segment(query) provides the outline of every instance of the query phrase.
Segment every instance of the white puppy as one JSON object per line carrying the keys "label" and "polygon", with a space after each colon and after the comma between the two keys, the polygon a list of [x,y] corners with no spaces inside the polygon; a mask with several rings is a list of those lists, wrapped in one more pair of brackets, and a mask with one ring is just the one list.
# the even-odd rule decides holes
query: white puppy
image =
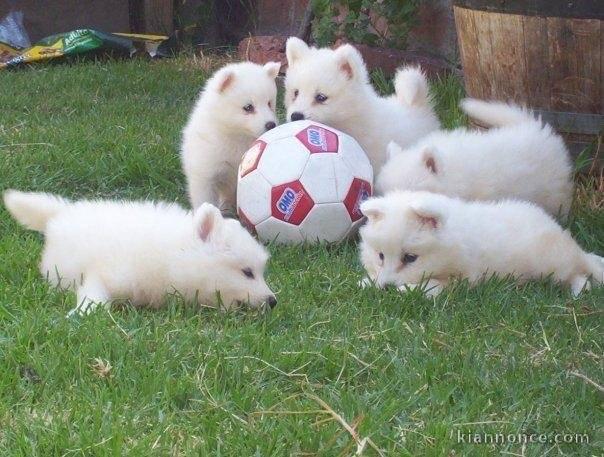
{"label": "white puppy", "polygon": [[248,62],[227,65],[216,72],[206,84],[197,101],[182,135],[181,159],[184,173],[187,179],[189,199],[193,208],[197,208],[201,203],[206,202],[219,206],[222,210],[235,210],[237,169],[243,155],[257,137],[276,126],[275,106],[277,90],[275,80],[280,68],[280,62],[270,62],[262,66]]}
{"label": "white puppy", "polygon": [[286,50],[288,65],[285,83],[286,92],[285,99],[288,120],[310,119],[330,125],[354,137],[368,154],[376,175],[386,159],[386,146],[392,139],[405,147],[439,127],[439,121],[432,108],[429,98],[427,81],[424,74],[418,68],[403,68],[398,71],[395,78],[395,95],[388,97],[380,97],[370,84],[367,70],[361,55],[353,46],[346,44],[336,49],[308,47],[302,40],[291,36],[287,41]]}
{"label": "white puppy", "polygon": [[572,167],[567,149],[563,141],[550,126],[535,118],[533,114],[516,106],[468,99],[461,103],[466,113],[486,124],[499,127],[485,132],[462,129],[434,132],[405,150],[392,142],[388,147],[389,159],[376,180],[376,188],[381,194],[396,189],[405,190],[425,190],[472,200],[494,200],[509,198],[530,201],[542,207],[551,214],[565,216],[570,208],[572,199]]}
{"label": "white puppy", "polygon": [[472,284],[490,275],[512,275],[523,281],[552,275],[553,279],[570,285],[575,296],[590,286],[589,277],[598,285],[604,280],[604,258],[583,251],[568,232],[564,230],[542,209],[530,203],[517,201],[487,202],[471,202],[427,192],[397,191],[380,198],[369,199],[361,205],[361,210],[368,218],[368,222],[361,230],[362,240],[360,250],[361,259],[370,279],[362,281],[363,285],[374,283],[381,288],[391,283],[402,290],[415,287],[427,280],[426,288],[435,295],[454,278],[467,278]]}
{"label": "white puppy", "polygon": [[44,233],[46,241],[40,268],[43,275],[54,285],[64,288],[74,288],[77,293],[77,306],[72,312],[85,314],[100,305],[108,306],[113,299],[129,299],[136,305],[160,306],[168,293],[179,293],[187,300],[194,300],[202,304],[228,307],[244,302],[256,307],[266,302],[272,307],[276,305],[276,299],[263,277],[268,254],[237,221],[223,218],[218,209],[209,204],[202,204],[194,214],[186,211],[176,204],[164,203],[112,201],[87,201],[71,202],[49,194],[39,193],[26,193],[10,190],[4,193],[4,202],[10,213],[27,228]]}

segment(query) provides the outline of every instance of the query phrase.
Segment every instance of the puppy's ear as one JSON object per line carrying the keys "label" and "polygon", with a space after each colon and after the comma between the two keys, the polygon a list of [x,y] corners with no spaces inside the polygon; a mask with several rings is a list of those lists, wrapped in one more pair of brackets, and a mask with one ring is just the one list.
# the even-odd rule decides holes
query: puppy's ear
{"label": "puppy's ear", "polygon": [[374,223],[379,221],[384,218],[385,213],[385,209],[380,198],[370,198],[362,203],[360,206],[360,210],[363,215],[367,217],[369,223]]}
{"label": "puppy's ear", "polygon": [[267,62],[263,67],[271,79],[275,79],[278,75],[281,67],[281,63],[279,62]]}
{"label": "puppy's ear", "polygon": [[194,222],[197,235],[201,241],[206,242],[210,241],[215,234],[223,220],[223,218],[218,208],[208,203],[202,203],[194,214]]}
{"label": "puppy's ear", "polygon": [[290,66],[300,59],[304,54],[308,52],[309,48],[307,44],[302,40],[296,37],[288,37],[286,44],[286,55],[288,63]]}
{"label": "puppy's ear", "polygon": [[224,93],[232,84],[235,78],[234,72],[225,69],[218,72],[215,77],[216,81],[215,86],[218,93]]}
{"label": "puppy's ear", "polygon": [[416,201],[415,201],[410,205],[412,213],[422,227],[426,229],[433,230],[439,229],[442,225],[445,218],[445,214],[442,208],[435,202],[421,199]]}
{"label": "puppy's ear", "polygon": [[339,70],[342,71],[349,80],[357,79],[355,80],[366,81],[367,79],[367,70],[361,54],[356,48],[349,44],[345,44],[337,48],[335,51],[338,61]]}
{"label": "puppy's ear", "polygon": [[436,152],[433,148],[427,147],[422,150],[422,161],[425,167],[434,175],[438,174],[439,169],[436,157]]}
{"label": "puppy's ear", "polygon": [[388,145],[387,146],[387,151],[388,159],[390,159],[403,153],[403,149],[394,141],[390,141]]}

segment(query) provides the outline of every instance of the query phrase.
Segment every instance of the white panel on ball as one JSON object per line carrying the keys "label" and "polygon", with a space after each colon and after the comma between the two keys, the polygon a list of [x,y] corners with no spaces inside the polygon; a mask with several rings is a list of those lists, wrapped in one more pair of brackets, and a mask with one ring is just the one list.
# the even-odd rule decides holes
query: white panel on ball
{"label": "white panel on ball", "polygon": [[334,242],[342,240],[350,228],[351,222],[350,217],[345,207],[342,203],[324,203],[315,205],[302,223],[300,227],[307,241],[311,242],[320,241]]}
{"label": "white panel on ball", "polygon": [[278,243],[299,243],[305,240],[304,239],[298,226],[286,223],[272,217],[262,222],[256,226],[256,231],[260,239],[265,242],[270,242],[274,241]]}
{"label": "white panel on ball", "polygon": [[244,213],[247,218],[255,225],[267,219],[271,214],[271,201],[265,196],[270,195],[272,186],[258,170],[254,170],[238,183],[237,198],[237,205]]}
{"label": "white panel on ball", "polygon": [[337,197],[337,201],[343,201],[347,194],[354,178],[353,172],[347,163],[343,159],[341,154],[338,154],[338,156],[334,158],[333,164],[334,170],[334,174],[336,181]]}
{"label": "white panel on ball", "polygon": [[340,161],[335,153],[323,153],[319,154],[311,154],[300,179],[304,187],[308,192],[315,203],[334,203],[339,201],[338,197],[336,176],[334,172],[334,161]]}
{"label": "white panel on ball", "polygon": [[354,139],[347,135],[340,135],[340,154],[343,159],[354,172],[355,177],[360,178],[373,184],[373,169],[366,154]]}
{"label": "white panel on ball", "polygon": [[292,181],[297,180],[300,176],[308,160],[310,154],[306,148],[294,137],[287,137],[268,144],[261,157],[258,168],[262,174],[268,181],[274,185],[278,185]]}

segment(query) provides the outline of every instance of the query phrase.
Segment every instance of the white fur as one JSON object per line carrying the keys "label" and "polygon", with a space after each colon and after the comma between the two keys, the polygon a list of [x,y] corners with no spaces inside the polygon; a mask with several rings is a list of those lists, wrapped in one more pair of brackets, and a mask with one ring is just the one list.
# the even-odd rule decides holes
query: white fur
{"label": "white fur", "polygon": [[414,107],[423,107],[431,110],[431,102],[428,83],[424,73],[419,67],[409,66],[400,68],[397,72],[394,79],[395,92],[394,96],[403,106]]}
{"label": "white fur", "polygon": [[[275,112],[277,91],[275,81],[281,65],[277,62],[270,62],[262,66],[248,62],[226,65],[214,74],[201,93],[190,116],[182,135],[181,159],[184,173],[187,179],[189,199],[193,208],[197,208],[203,202],[211,203],[225,210],[234,210],[235,204],[237,167],[243,155],[257,137],[266,131],[266,123],[277,122]],[[248,104],[254,105],[254,113],[248,113],[242,108]]]}
{"label": "white fur", "polygon": [[546,124],[535,118],[533,114],[518,107],[500,103],[492,103],[475,100],[466,100],[463,105],[465,111],[489,124],[501,126],[485,132],[462,129],[434,132],[405,150],[392,142],[388,147],[389,158],[376,181],[376,188],[381,194],[395,189],[408,190],[425,190],[472,200],[494,200],[509,198],[530,201],[542,207],[552,215],[566,215],[571,206],[573,185],[571,163],[567,149],[562,139]]}
{"label": "white fur", "polygon": [[[353,136],[360,144],[368,155],[376,175],[386,159],[386,146],[391,139],[406,146],[439,127],[439,122],[431,106],[426,78],[418,68],[400,68],[395,78],[396,94],[390,97],[380,97],[370,84],[368,73],[360,53],[352,45],[343,45],[336,49],[308,47],[302,40],[292,37],[287,40],[286,50],[288,67],[285,84],[286,91],[285,98],[288,121],[294,113],[301,113],[306,118],[327,124]],[[323,103],[317,103],[315,97],[320,92],[329,98]]]}
{"label": "white fur", "polygon": [[[230,307],[240,302],[249,302],[251,306],[257,306],[275,297],[263,278],[268,253],[236,220],[224,219],[216,207],[205,203],[194,213],[188,212],[176,204],[164,203],[112,201],[87,201],[71,202],[48,194],[26,193],[11,190],[4,193],[4,202],[10,213],[21,223],[45,234],[45,246],[40,267],[42,273],[52,284],[64,288],[74,288],[77,293],[77,305],[74,312],[85,314],[99,305],[108,306],[113,299],[129,299],[136,305],[160,306],[168,293],[178,293],[188,300],[196,300],[202,304]],[[242,273],[245,268],[251,269],[255,276],[252,280]]]}
{"label": "white fur", "polygon": [[[570,285],[574,296],[590,286],[590,277],[596,285],[604,282],[604,258],[584,252],[567,231],[563,230],[551,217],[540,208],[530,203],[517,201],[485,202],[471,202],[427,192],[397,191],[380,198],[369,199],[361,205],[361,210],[368,218],[368,222],[361,230],[360,257],[370,279],[362,284],[374,283],[381,288],[391,283],[402,290],[414,288],[428,280],[427,287],[431,293],[438,293],[454,278],[467,278],[472,284],[491,275],[512,275],[522,281],[552,276],[554,280]],[[404,264],[401,260],[406,253],[418,256],[414,262]],[[380,251],[384,256],[383,262],[379,255]]]}
{"label": "white fur", "polygon": [[534,120],[534,115],[522,107],[516,105],[493,101],[487,101],[469,98],[461,101],[460,105],[466,114],[476,120],[488,127],[493,126],[499,127],[526,123],[529,120]]}

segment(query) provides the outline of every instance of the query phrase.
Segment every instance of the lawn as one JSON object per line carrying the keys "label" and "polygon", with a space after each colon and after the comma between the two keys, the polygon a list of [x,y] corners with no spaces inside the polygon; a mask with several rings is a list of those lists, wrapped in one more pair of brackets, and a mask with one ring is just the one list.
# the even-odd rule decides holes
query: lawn
{"label": "lawn", "polygon": [[[362,273],[354,242],[335,246],[272,247],[267,281],[278,294],[279,304],[271,313],[233,312],[227,314],[186,304],[172,297],[161,311],[139,310],[126,306],[80,319],[64,318],[76,296],[51,289],[36,270],[43,238],[18,226],[0,205],[0,456],[98,455],[349,456],[364,446],[364,455],[377,455],[372,443],[386,456],[544,455],[602,455],[602,394],[587,379],[603,384],[602,320],[604,289],[594,290],[573,301],[568,290],[547,280],[519,287],[510,279],[492,279],[472,289],[460,282],[433,300],[417,294],[356,288]],[[212,61],[180,58],[162,61],[82,62],[0,72],[0,188],[52,191],[71,197],[111,197],[164,199],[186,203],[178,156],[179,134],[194,99],[212,67]],[[584,248],[604,254],[604,206],[601,181],[582,179],[569,228]],[[581,444],[468,444],[467,433],[515,434],[520,432],[554,434],[588,434]],[[455,106],[462,93],[459,82],[451,78],[433,86],[441,116],[448,127],[464,122]]]}

